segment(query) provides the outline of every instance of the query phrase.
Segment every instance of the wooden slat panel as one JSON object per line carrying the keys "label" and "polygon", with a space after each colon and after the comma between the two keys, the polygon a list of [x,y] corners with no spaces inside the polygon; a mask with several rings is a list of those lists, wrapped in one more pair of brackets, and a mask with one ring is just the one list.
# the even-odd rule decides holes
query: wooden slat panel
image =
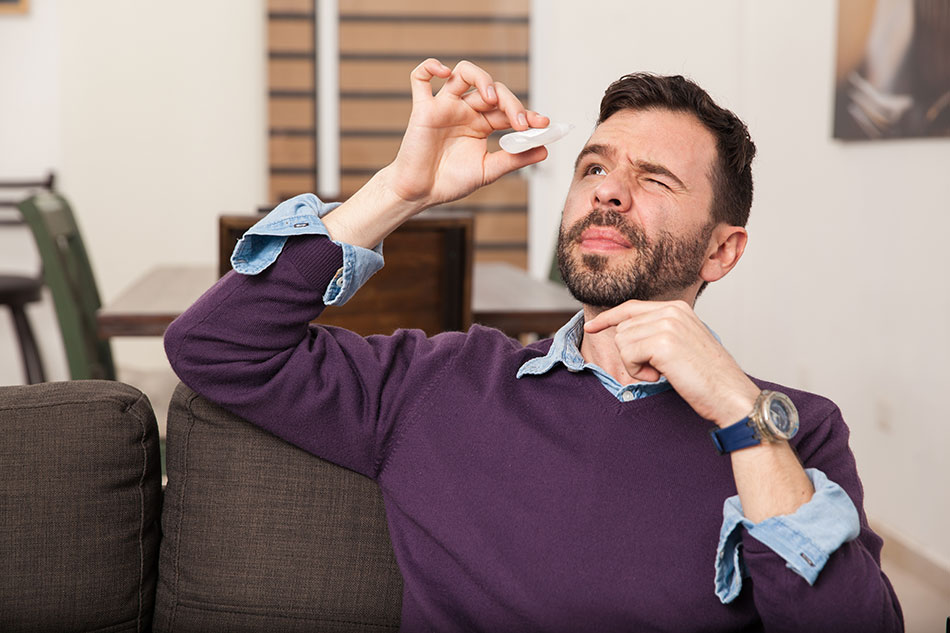
{"label": "wooden slat panel", "polygon": [[314,61],[307,59],[269,59],[268,64],[268,80],[270,90],[314,90]]}
{"label": "wooden slat panel", "polygon": [[486,15],[505,16],[527,16],[530,9],[530,0],[481,0],[477,3],[470,0],[401,0],[397,3],[390,0],[339,0],[339,9],[341,14],[408,15],[423,15],[482,16]]}
{"label": "wooden slat panel", "polygon": [[[409,74],[417,64],[409,61],[401,60],[371,61],[363,60],[343,60],[340,64],[340,89],[345,92],[404,92],[408,95],[410,91]],[[529,86],[528,67],[527,63],[521,61],[507,62],[490,62],[478,64],[493,76],[494,80],[502,82],[517,94],[526,94]],[[446,59],[440,60],[451,67],[458,63],[459,59]]]}
{"label": "wooden slat panel", "polygon": [[506,262],[522,269],[527,270],[527,251],[523,248],[489,250],[476,248],[474,258],[476,262]]}
{"label": "wooden slat panel", "polygon": [[268,12],[289,12],[304,13],[313,12],[314,8],[314,0],[267,0],[267,6]]}
{"label": "wooden slat panel", "polygon": [[520,245],[527,242],[528,223],[527,212],[484,212],[475,214],[475,237],[476,245],[480,243],[512,243]]}
{"label": "wooden slat panel", "polygon": [[282,174],[272,174],[270,177],[270,201],[276,203],[302,193],[308,193],[316,191],[316,178],[315,174],[310,175],[300,174],[301,175],[293,174],[288,175]]}
{"label": "wooden slat panel", "polygon": [[[473,58],[499,81],[506,83],[516,94],[526,95],[529,89],[527,56],[530,0],[399,0],[340,0],[341,24],[341,92],[349,94],[409,94],[408,75],[417,62],[433,51],[452,67],[461,58]],[[370,172],[392,161],[402,136],[392,134],[404,130],[412,107],[409,98],[386,98],[348,98],[341,100],[341,127],[342,131],[384,132],[379,136],[345,136],[341,140],[341,160],[352,171],[342,176],[342,192],[350,194],[369,179],[370,173],[353,173],[353,169]],[[480,261],[503,261],[526,268],[527,213],[511,209],[527,208],[528,187],[522,176],[515,173],[450,205],[454,208],[476,211],[475,239],[483,244],[475,257]],[[270,19],[268,38],[270,52],[312,53],[314,36],[312,20]],[[311,130],[315,127],[313,98],[270,97],[269,129]],[[313,90],[313,60],[275,57],[269,60],[269,86],[272,91]],[[277,134],[271,138],[269,150],[271,167],[314,168],[314,137]],[[271,174],[269,192],[275,203],[290,196],[315,189],[315,174]],[[269,13],[306,14],[314,12],[316,0],[267,0]],[[381,60],[346,59],[346,55],[379,55]],[[419,59],[390,59],[399,55],[416,55]],[[492,150],[497,149],[497,136],[490,141]],[[496,61],[505,55],[516,59]]]}
{"label": "wooden slat panel", "polygon": [[527,24],[498,23],[492,24],[475,23],[454,25],[451,29],[440,23],[427,23],[341,22],[339,34],[341,53],[380,54],[406,53],[419,54],[423,51],[433,51],[443,55],[453,54],[457,55],[492,54],[525,55],[528,47],[529,28]]}
{"label": "wooden slat panel", "polygon": [[314,38],[313,30],[314,26],[313,22],[302,20],[272,20],[268,20],[268,43],[270,52],[313,52]]}
{"label": "wooden slat panel", "polygon": [[340,181],[341,194],[345,197],[353,194],[360,188],[371,178],[371,174],[341,174]]}
{"label": "wooden slat panel", "polygon": [[340,146],[341,168],[380,168],[388,164],[395,158],[401,139],[397,137],[358,138],[342,138]]}
{"label": "wooden slat panel", "polygon": [[396,99],[377,99],[373,100],[359,99],[341,99],[340,108],[341,129],[346,130],[405,130],[411,110],[411,100],[403,98]]}
{"label": "wooden slat panel", "polygon": [[315,106],[312,98],[284,97],[270,97],[269,102],[269,119],[271,128],[314,129]]}
{"label": "wooden slat panel", "polygon": [[311,137],[301,136],[272,136],[269,140],[269,163],[271,167],[313,167],[314,163],[315,140]]}
{"label": "wooden slat panel", "polygon": [[466,197],[447,205],[453,207],[469,207],[481,205],[527,205],[528,191],[527,181],[520,174],[516,173],[504,177],[493,183],[474,192]]}

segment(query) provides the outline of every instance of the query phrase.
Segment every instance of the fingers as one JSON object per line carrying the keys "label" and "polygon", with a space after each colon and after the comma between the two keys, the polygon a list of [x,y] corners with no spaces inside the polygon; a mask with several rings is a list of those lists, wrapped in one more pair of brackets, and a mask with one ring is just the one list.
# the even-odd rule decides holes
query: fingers
{"label": "fingers", "polygon": [[643,302],[631,300],[602,312],[592,319],[584,323],[584,331],[588,333],[596,333],[617,325],[634,315],[648,311],[649,307],[646,302]]}
{"label": "fingers", "polygon": [[452,71],[438,60],[434,58],[428,58],[416,67],[410,74],[410,84],[413,101],[417,101],[432,98],[431,79],[437,76],[443,78],[449,77]]}
{"label": "fingers", "polygon": [[[482,113],[494,130],[505,130],[512,127],[511,123],[507,114],[499,110],[495,110]],[[526,117],[529,127],[536,128],[543,128],[550,125],[550,119],[547,117],[530,110],[526,110]]]}
{"label": "fingers", "polygon": [[527,110],[521,102],[505,84],[493,81],[489,73],[475,64],[464,60],[458,63],[454,69],[450,69],[435,58],[429,58],[417,66],[410,75],[410,83],[414,102],[433,98],[431,80],[435,77],[448,78],[436,96],[446,96],[463,100],[472,108],[482,114],[494,129],[499,130],[511,128],[521,131],[531,128],[542,128],[550,125],[550,119],[536,112]]}
{"label": "fingers", "polygon": [[466,93],[462,98],[469,106],[485,115],[492,124],[494,129],[504,129],[513,128],[521,132],[531,127],[545,127],[550,123],[549,119],[537,113],[528,111],[521,102],[507,86],[500,82],[494,82],[496,100],[492,102],[486,101],[478,90]]}
{"label": "fingers", "polygon": [[463,60],[456,65],[445,84],[440,90],[438,94],[462,99],[472,108],[486,115],[498,111],[503,112],[507,119],[506,124],[502,125],[496,116],[492,122],[494,129],[506,129],[510,127],[520,131],[533,127],[546,127],[549,123],[547,117],[527,111],[523,104],[506,85],[500,82],[495,82],[487,71],[470,62]]}
{"label": "fingers", "polygon": [[494,83],[490,75],[483,69],[470,62],[463,60],[455,66],[448,79],[439,92],[440,95],[447,95],[461,98],[468,92],[470,88],[474,87],[482,101],[487,104],[495,104],[499,100]]}

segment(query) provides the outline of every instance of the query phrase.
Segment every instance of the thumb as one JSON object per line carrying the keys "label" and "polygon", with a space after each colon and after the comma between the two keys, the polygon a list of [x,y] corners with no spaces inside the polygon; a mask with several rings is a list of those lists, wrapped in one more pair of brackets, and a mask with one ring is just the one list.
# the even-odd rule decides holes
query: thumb
{"label": "thumb", "polygon": [[511,154],[503,150],[499,150],[486,155],[484,172],[487,184],[496,180],[506,174],[529,165],[543,161],[548,155],[547,149],[542,146],[517,154]]}

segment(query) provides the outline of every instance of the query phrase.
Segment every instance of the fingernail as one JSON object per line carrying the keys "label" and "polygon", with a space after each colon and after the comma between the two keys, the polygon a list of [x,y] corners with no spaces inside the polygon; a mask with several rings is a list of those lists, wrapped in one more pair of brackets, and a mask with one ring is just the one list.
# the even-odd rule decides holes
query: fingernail
{"label": "fingernail", "polygon": [[526,114],[522,112],[520,113],[519,113],[517,118],[520,125],[527,126],[527,121]]}
{"label": "fingernail", "polygon": [[494,88],[493,85],[489,85],[486,91],[490,100],[495,100],[496,98],[496,93]]}

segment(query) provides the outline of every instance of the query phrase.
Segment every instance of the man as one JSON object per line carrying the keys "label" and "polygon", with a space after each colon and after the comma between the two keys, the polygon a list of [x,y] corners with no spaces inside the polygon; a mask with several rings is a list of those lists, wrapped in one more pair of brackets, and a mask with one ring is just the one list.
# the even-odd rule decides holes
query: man
{"label": "man", "polygon": [[[626,76],[607,89],[597,127],[580,153],[563,213],[558,255],[562,275],[585,308],[552,339],[523,347],[497,331],[480,327],[428,338],[417,330],[366,339],[338,328],[307,326],[327,304],[344,302],[382,262],[373,248],[391,231],[422,209],[462,197],[502,175],[547,157],[544,147],[516,155],[487,151],[486,137],[496,130],[547,126],[548,119],[524,108],[507,88],[467,61],[451,69],[430,58],[412,71],[413,112],[397,158],[338,208],[304,195],[284,203],[246,235],[232,259],[240,273],[227,275],[169,329],[165,345],[174,369],[191,388],[304,449],[375,479],[383,492],[394,550],[404,578],[403,629],[407,631],[901,631],[901,608],[879,565],[881,540],[871,532],[861,508],[862,492],[840,411],[824,398],[748,378],[691,309],[703,286],[728,274],[742,256],[752,195],[751,164],[755,149],[743,123],[682,77]],[[429,83],[436,75],[447,80],[435,96]]]}

